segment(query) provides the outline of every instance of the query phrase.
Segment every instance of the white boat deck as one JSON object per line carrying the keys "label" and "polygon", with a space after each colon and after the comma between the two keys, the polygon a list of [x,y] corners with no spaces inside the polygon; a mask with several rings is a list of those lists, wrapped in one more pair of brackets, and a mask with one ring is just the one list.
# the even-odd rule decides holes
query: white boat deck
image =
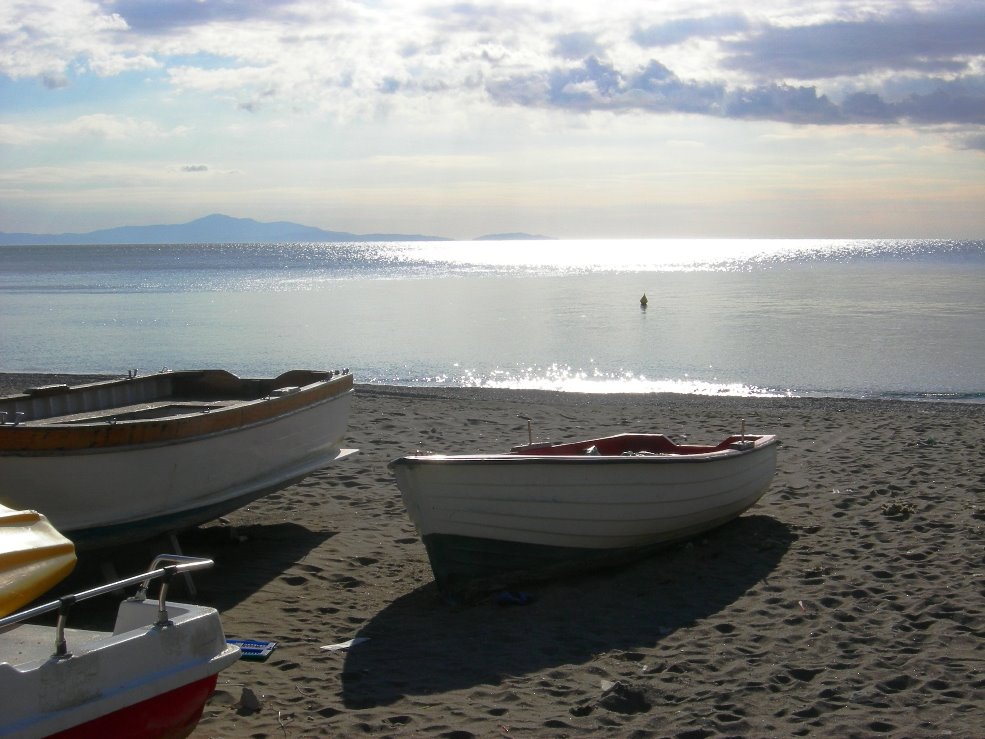
{"label": "white boat deck", "polygon": [[[47,626],[20,623],[1,631],[3,650],[3,662],[16,669],[45,662],[55,654],[54,628]],[[106,632],[66,628],[65,636],[70,652],[74,649],[83,649],[89,644],[101,642],[113,634]]]}

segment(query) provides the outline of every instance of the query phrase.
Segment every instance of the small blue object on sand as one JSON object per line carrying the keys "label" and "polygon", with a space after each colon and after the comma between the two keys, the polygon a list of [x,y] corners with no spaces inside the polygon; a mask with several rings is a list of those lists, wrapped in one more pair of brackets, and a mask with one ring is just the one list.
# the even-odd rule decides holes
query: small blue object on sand
{"label": "small blue object on sand", "polygon": [[496,596],[496,603],[503,606],[510,605],[528,605],[532,600],[532,596],[525,592],[519,591],[503,591]]}
{"label": "small blue object on sand", "polygon": [[267,659],[272,652],[277,646],[277,642],[273,641],[250,640],[226,639],[227,643],[234,645],[239,646],[241,650],[241,659],[248,660],[262,661]]}

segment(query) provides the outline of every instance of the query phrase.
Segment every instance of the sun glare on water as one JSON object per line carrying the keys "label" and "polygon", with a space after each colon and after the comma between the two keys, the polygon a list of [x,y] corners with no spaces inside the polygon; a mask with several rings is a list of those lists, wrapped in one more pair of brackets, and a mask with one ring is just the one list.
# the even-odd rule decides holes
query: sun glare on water
{"label": "sun glare on water", "polygon": [[850,242],[822,240],[704,239],[649,239],[645,240],[564,240],[453,242],[426,242],[400,245],[403,259],[468,268],[538,271],[555,270],[573,272],[616,271],[620,272],[685,271],[705,270],[728,271],[782,262],[812,254],[829,256],[851,248]]}
{"label": "sun glare on water", "polygon": [[514,371],[498,370],[487,373],[465,371],[458,378],[447,378],[455,386],[591,393],[671,393],[712,396],[759,397],[782,397],[788,394],[739,383],[698,380],[687,377],[683,379],[650,379],[643,375],[630,372],[609,373],[598,370],[589,372],[555,364],[547,367],[529,367]]}

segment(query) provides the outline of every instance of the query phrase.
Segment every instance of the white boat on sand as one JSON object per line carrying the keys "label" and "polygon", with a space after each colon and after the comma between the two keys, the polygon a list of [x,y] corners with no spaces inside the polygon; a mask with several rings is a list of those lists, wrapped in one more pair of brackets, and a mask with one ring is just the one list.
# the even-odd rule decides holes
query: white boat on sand
{"label": "white boat on sand", "polygon": [[777,440],[773,435],[736,435],[710,446],[678,444],[659,434],[623,434],[560,444],[527,444],[503,454],[446,455],[434,454],[402,457],[390,463],[410,516],[420,531],[439,589],[452,594],[508,587],[515,583],[628,560],[653,550],[691,537],[729,522],[758,501],[767,489],[775,472]]}
{"label": "white boat on sand", "polygon": [[349,372],[293,370],[271,379],[242,379],[221,369],[157,373],[71,387],[65,385],[47,386],[0,398],[0,501],[14,508],[38,510],[81,549],[135,541],[197,525],[236,509],[257,498],[283,488],[355,451],[341,447],[350,414],[353,379]]}
{"label": "white boat on sand", "polygon": [[[3,709],[0,713],[0,736],[45,737],[182,737],[192,732],[216,683],[218,672],[239,659],[240,649],[227,643],[218,614],[213,608],[166,601],[168,580],[176,573],[212,566],[212,561],[162,554],[146,573],[78,593],[0,619],[0,693],[3,697]],[[113,631],[94,631],[67,627],[70,608],[80,601],[143,583],[143,590],[120,604]],[[150,580],[165,577],[158,599],[148,599],[145,591]],[[26,622],[54,610],[60,615],[55,626]]]}

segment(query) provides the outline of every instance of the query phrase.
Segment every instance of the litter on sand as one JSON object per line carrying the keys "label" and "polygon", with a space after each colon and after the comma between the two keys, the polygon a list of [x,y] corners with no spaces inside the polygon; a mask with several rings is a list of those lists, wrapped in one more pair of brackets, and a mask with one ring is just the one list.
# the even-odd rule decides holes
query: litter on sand
{"label": "litter on sand", "polygon": [[512,605],[528,605],[533,599],[531,595],[525,592],[519,591],[503,591],[494,598],[496,603],[503,606]]}
{"label": "litter on sand", "polygon": [[357,637],[352,639],[334,644],[320,646],[320,649],[324,651],[339,651],[347,649],[350,647],[358,645],[368,640],[368,637]]}
{"label": "litter on sand", "polygon": [[241,651],[241,659],[248,660],[263,661],[268,657],[277,646],[277,642],[273,641],[229,639],[228,639],[227,643],[239,646]]}

